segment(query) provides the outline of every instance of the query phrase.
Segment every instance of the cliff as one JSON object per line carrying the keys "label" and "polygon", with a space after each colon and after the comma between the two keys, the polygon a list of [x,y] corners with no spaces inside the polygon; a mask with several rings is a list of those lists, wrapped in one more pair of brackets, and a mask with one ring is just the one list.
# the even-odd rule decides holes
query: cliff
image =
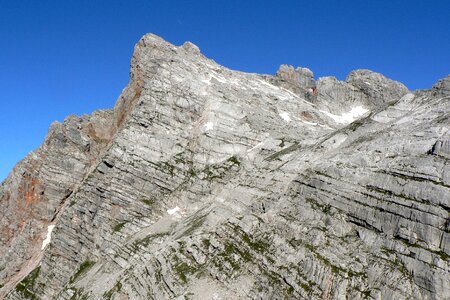
{"label": "cliff", "polygon": [[53,124],[42,146],[19,163],[0,187],[1,234],[0,257],[0,295],[9,299],[258,299],[448,299],[450,292],[450,76],[441,80],[429,90],[410,92],[404,85],[369,70],[355,70],[342,82],[331,76],[315,80],[311,70],[282,65],[275,76],[244,73],[227,69],[202,55],[198,47],[188,42],[178,47],[148,33],[136,45],[131,64],[130,81],[112,110],[94,112],[91,116],[70,116],[61,124]]}

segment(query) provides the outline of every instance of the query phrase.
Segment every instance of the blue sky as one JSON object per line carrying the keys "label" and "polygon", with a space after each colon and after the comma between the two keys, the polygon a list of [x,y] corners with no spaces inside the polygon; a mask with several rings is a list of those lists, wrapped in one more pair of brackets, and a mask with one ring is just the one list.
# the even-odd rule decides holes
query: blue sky
{"label": "blue sky", "polygon": [[421,1],[410,0],[372,1],[353,0],[345,1],[296,0],[288,1],[238,1],[234,0],[220,1],[100,1],[70,0],[12,1],[0,0],[0,180],[4,179],[16,162],[41,144],[51,123],[55,120],[62,121],[66,115],[89,113],[96,109],[112,107],[128,80],[130,59],[134,45],[144,33],[152,32],[175,44],[189,40],[198,45],[204,54],[229,68],[253,72],[273,74],[281,63],[308,67],[314,71],[316,77],[333,75],[342,80],[352,69],[369,68],[405,83],[410,89],[429,88],[434,82],[450,73],[450,0]]}

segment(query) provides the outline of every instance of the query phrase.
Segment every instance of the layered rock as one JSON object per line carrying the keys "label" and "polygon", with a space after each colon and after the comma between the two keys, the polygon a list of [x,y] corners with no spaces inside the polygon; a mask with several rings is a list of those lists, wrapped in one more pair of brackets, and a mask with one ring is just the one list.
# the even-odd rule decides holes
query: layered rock
{"label": "layered rock", "polygon": [[387,78],[381,74],[368,70],[362,69],[353,71],[347,76],[346,81],[354,86],[364,93],[368,98],[368,104],[372,107],[378,107],[384,104],[397,101],[403,96],[408,93],[408,89],[401,83]]}
{"label": "layered rock", "polygon": [[42,242],[46,235],[48,226],[54,224],[58,214],[62,209],[70,196],[74,193],[111,138],[112,129],[110,124],[112,120],[112,111],[96,111],[92,116],[69,116],[61,123],[56,122],[52,124],[45,140],[41,147],[30,154],[16,166],[12,172],[2,184],[0,190],[0,210],[2,214],[0,221],[1,228],[0,259],[0,282],[13,284],[36,266],[42,255]]}
{"label": "layered rock", "polygon": [[[414,94],[400,84],[374,72],[360,70],[352,72],[344,83],[331,77],[314,81],[312,72],[304,68],[281,67],[276,76],[250,74],[229,70],[204,57],[196,46],[190,43],[177,47],[149,33],[136,46],[131,65],[130,83],[119,98],[113,112],[105,112],[105,140],[86,150],[94,135],[84,135],[85,125],[72,132],[74,143],[60,143],[60,137],[49,135],[47,141],[56,145],[48,154],[53,160],[40,162],[53,170],[61,158],[55,154],[67,152],[79,162],[53,174],[78,174],[64,192],[56,191],[54,200],[45,197],[36,202],[59,208],[59,214],[52,210],[48,217],[56,225],[42,258],[14,257],[6,269],[21,269],[15,279],[3,276],[8,299],[40,298],[45,299],[161,299],[165,298],[222,299],[341,299],[444,299],[450,297],[450,234],[450,165],[447,154],[450,124],[448,114],[450,103],[445,95],[445,83]],[[17,243],[4,244],[11,250],[24,248],[31,253],[38,252],[47,232],[47,222],[38,227],[35,244],[19,240],[31,237],[31,233],[10,229]],[[20,174],[17,168],[1,188],[0,195],[20,191],[11,178]],[[27,194],[14,194],[0,204],[26,202]],[[42,182],[66,181],[48,176]],[[21,266],[31,260],[36,269]],[[40,215],[39,208],[29,210]],[[11,289],[26,274],[30,274]]]}
{"label": "layered rock", "polygon": [[270,82],[276,85],[287,89],[292,91],[296,94],[308,100],[312,100],[316,95],[316,83],[314,79],[314,75],[312,71],[308,68],[300,67],[295,68],[289,65],[281,65],[277,71],[274,77],[265,78]]}

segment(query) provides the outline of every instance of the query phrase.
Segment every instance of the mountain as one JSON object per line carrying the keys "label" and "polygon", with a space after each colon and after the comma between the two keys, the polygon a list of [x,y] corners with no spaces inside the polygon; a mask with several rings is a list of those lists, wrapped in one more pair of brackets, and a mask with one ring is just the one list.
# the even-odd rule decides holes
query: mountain
{"label": "mountain", "polygon": [[97,111],[91,115],[67,117],[63,123],[53,123],[42,145],[17,164],[0,188],[0,254],[0,298],[11,299],[414,299],[450,299],[450,76],[439,81],[431,89],[412,92],[400,83],[368,70],[355,70],[342,82],[331,76],[315,80],[311,69],[282,65],[275,76],[232,71],[203,56],[198,47],[189,42],[177,47],[152,34],[147,34],[136,44],[131,63],[130,80],[113,109]]}

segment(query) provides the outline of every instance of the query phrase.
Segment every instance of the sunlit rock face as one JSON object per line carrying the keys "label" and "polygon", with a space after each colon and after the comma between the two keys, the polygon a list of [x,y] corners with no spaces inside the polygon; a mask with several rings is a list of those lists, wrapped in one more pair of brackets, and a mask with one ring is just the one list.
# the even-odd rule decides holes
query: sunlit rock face
{"label": "sunlit rock face", "polygon": [[61,124],[53,124],[44,144],[18,164],[0,188],[1,227],[0,262],[0,298],[13,299],[342,299],[450,299],[450,133],[448,79],[441,80],[430,90],[411,92],[402,84],[367,70],[354,70],[344,82],[330,76],[315,80],[310,69],[282,66],[275,76],[244,73],[227,69],[202,55],[198,47],[189,42],[177,47],[150,33],[138,41],[132,59],[130,81],[112,110],[95,112],[91,116],[69,117]]}

